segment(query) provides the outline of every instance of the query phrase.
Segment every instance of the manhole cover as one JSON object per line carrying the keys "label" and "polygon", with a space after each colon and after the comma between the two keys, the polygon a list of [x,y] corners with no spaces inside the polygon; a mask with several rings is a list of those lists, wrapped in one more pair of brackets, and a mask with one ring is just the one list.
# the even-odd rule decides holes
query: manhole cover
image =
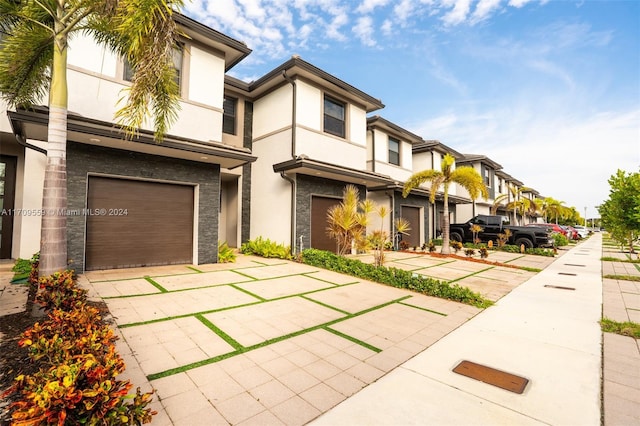
{"label": "manhole cover", "polygon": [[550,285],[546,285],[543,287],[551,288],[567,290],[575,290],[575,288],[571,287],[560,286]]}
{"label": "manhole cover", "polygon": [[529,380],[519,376],[466,360],[462,360],[452,371],[471,378],[518,394],[522,394]]}
{"label": "manhole cover", "polygon": [[558,275],[573,276],[577,276],[577,274],[573,273],[571,273],[559,272]]}

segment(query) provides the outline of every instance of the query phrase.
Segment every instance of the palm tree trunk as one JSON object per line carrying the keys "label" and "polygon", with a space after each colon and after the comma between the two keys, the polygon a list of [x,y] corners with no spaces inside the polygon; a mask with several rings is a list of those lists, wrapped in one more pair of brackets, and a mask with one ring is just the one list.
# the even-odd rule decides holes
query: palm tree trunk
{"label": "palm tree trunk", "polygon": [[449,228],[450,224],[449,216],[448,195],[448,184],[446,183],[444,184],[443,199],[444,203],[443,214],[443,243],[441,251],[442,254],[450,254],[450,232]]}
{"label": "palm tree trunk", "polygon": [[53,62],[51,72],[51,81],[49,105],[48,141],[47,152],[47,162],[45,170],[43,200],[43,210],[40,253],[40,263],[39,276],[47,276],[67,268],[67,247],[66,224],[67,192],[66,160],[67,116],[68,101],[66,72],[67,64],[67,36],[57,31],[54,47]]}

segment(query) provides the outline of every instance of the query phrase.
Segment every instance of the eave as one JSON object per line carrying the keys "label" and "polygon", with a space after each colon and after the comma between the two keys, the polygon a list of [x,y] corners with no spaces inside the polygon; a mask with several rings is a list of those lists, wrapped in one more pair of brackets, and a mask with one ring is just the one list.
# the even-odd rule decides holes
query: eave
{"label": "eave", "polygon": [[275,173],[284,173],[288,175],[300,174],[334,180],[359,185],[363,185],[368,188],[387,184],[391,181],[390,177],[371,172],[358,170],[324,162],[301,157],[272,165]]}
{"label": "eave", "polygon": [[[231,169],[257,160],[248,149],[235,147],[213,142],[208,142],[185,138],[173,135],[166,135],[161,143],[155,142],[153,132],[141,129],[131,140],[127,139],[123,128],[112,123],[93,119],[70,113],[67,119],[67,141],[106,147],[128,151],[132,151],[173,158],[177,158],[204,163],[219,164],[221,167]],[[46,108],[40,107],[32,110],[9,111],[8,115],[14,134],[26,139],[46,141],[49,121],[48,113]]]}

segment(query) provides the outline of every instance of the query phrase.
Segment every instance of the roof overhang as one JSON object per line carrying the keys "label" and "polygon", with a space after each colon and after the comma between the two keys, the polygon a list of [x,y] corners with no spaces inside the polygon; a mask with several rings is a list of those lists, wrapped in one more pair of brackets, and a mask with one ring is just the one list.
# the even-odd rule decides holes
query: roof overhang
{"label": "roof overhang", "polygon": [[375,115],[367,118],[367,125],[368,129],[379,129],[390,135],[406,141],[414,145],[423,141],[421,137],[377,115]]}
{"label": "roof overhang", "polygon": [[249,84],[249,89],[254,97],[257,98],[288,82],[289,79],[293,80],[300,78],[310,81],[321,87],[326,88],[355,104],[361,106],[368,113],[383,108],[384,104],[381,101],[354,87],[323,70],[303,60],[295,54],[291,59],[271,71],[259,79]]}
{"label": "roof overhang", "polygon": [[368,188],[387,184],[392,180],[387,176],[375,173],[353,169],[311,159],[299,157],[294,159],[272,165],[274,172],[290,175],[299,174],[306,175],[360,185],[364,185]]}
{"label": "roof overhang", "polygon": [[488,157],[483,155],[468,154],[464,154],[464,158],[457,161],[458,164],[470,164],[478,162],[482,163],[487,165],[495,170],[499,170],[503,167],[498,163],[492,160]]}
{"label": "roof overhang", "polygon": [[251,53],[253,51],[244,43],[234,39],[201,23],[194,20],[180,13],[175,12],[173,15],[175,21],[179,26],[183,33],[188,37],[224,53],[225,59],[225,71],[227,71]]}
{"label": "roof overhang", "polygon": [[[368,191],[374,192],[379,191],[388,191],[403,192],[404,187],[401,183],[393,182],[395,183],[368,188]],[[450,204],[467,204],[473,202],[469,199],[465,198],[454,195],[448,194],[448,200]],[[421,196],[426,198],[430,198],[430,191],[426,189],[422,188],[415,188],[411,190],[410,195]],[[444,197],[442,193],[438,192],[435,197],[436,201],[443,201]]]}
{"label": "roof overhang", "polygon": [[[155,142],[153,132],[141,130],[131,139],[127,139],[123,128],[112,123],[88,118],[70,112],[67,119],[67,140],[74,142],[173,158],[177,158],[204,163],[219,164],[221,167],[231,169],[256,160],[248,149],[234,147],[218,143],[201,141],[169,135],[165,135],[163,142]],[[25,139],[48,141],[48,113],[46,108],[38,108],[31,110],[8,111],[8,116],[15,134]]]}
{"label": "roof overhang", "polygon": [[414,154],[425,152],[435,151],[442,154],[449,154],[453,156],[457,161],[465,157],[464,155],[449,147],[441,142],[437,140],[423,140],[418,143],[413,145],[412,150]]}

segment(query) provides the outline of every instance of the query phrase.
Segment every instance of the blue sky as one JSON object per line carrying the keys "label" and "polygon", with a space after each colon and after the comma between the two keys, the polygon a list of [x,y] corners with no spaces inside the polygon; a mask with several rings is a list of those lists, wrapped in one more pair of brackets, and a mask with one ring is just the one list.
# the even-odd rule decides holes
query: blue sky
{"label": "blue sky", "polygon": [[590,217],[597,215],[595,207],[608,197],[608,179],[617,169],[638,172],[640,164],[640,0],[595,1],[495,0],[195,0],[186,5],[185,14],[247,44],[254,52],[229,72],[234,76],[250,82],[296,55],[384,102],[385,108],[375,113],[427,139],[436,139],[462,153],[483,154],[502,165],[504,171],[544,195],[559,199]]}

